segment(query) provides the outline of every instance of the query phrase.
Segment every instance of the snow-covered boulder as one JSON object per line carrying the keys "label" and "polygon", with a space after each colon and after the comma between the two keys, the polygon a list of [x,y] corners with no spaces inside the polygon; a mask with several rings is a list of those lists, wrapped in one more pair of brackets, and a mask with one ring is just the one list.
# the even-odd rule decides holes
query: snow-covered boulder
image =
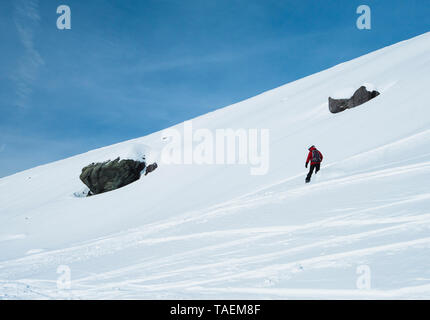
{"label": "snow-covered boulder", "polygon": [[377,90],[368,91],[365,86],[361,86],[358,90],[356,90],[352,97],[348,99],[334,99],[329,96],[329,110],[333,113],[337,113],[343,111],[347,109],[353,108],[366,102],[374,98],[380,94]]}
{"label": "snow-covered boulder", "polygon": [[142,170],[144,170],[146,165],[144,161],[139,161],[128,159],[121,160],[119,157],[111,162],[111,160],[101,163],[93,163],[83,168],[80,177],[81,181],[89,188],[92,194],[97,194],[117,189],[136,181],[140,178]]}

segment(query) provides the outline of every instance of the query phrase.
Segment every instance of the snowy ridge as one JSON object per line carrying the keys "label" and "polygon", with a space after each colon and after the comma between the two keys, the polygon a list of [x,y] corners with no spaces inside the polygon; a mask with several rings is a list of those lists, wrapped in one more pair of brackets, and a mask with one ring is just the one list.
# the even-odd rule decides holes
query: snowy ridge
{"label": "snowy ridge", "polygon": [[[270,130],[270,169],[265,176],[252,176],[244,165],[159,165],[158,169],[134,183],[115,191],[87,198],[78,198],[73,195],[84,187],[79,177],[82,167],[93,162],[122,158],[139,159],[145,155],[149,162],[158,161],[161,150],[166,145],[161,132],[95,150],[0,179],[0,298],[54,299],[59,298],[87,299],[124,298],[163,299],[188,298],[258,298],[271,299],[294,298],[356,298],[361,299],[430,298],[430,194],[428,188],[430,173],[430,95],[428,75],[430,71],[430,32],[420,36],[377,51],[192,120],[194,128],[258,128]],[[336,114],[328,112],[327,96],[348,98],[361,84],[382,94],[362,106]],[[304,185],[306,149],[314,143],[325,156],[322,168],[309,185]],[[59,291],[57,267],[66,265],[71,271],[71,289]],[[360,266],[365,266],[371,272],[369,289],[357,289]],[[181,130],[183,123],[173,127]]]}

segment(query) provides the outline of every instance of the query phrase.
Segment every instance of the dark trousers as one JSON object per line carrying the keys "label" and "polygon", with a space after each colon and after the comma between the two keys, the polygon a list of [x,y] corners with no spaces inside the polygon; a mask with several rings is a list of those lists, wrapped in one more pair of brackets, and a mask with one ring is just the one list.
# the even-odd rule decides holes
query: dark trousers
{"label": "dark trousers", "polygon": [[310,166],[309,173],[307,175],[306,180],[308,181],[310,180],[314,170],[315,168],[315,175],[320,169],[320,163],[315,163],[317,164],[311,164]]}

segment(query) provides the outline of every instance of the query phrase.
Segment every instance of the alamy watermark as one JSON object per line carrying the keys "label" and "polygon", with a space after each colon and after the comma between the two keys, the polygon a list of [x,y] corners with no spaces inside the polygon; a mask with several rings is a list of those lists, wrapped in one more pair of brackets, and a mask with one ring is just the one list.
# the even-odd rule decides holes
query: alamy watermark
{"label": "alamy watermark", "polygon": [[[371,30],[371,8],[367,5],[361,5],[356,8],[356,13],[360,15],[356,21],[356,25],[359,30]],[[59,30],[71,30],[71,10],[69,6],[64,4],[57,7],[57,14],[61,14],[57,19],[56,25]]]}
{"label": "alamy watermark", "polygon": [[57,267],[57,274],[59,274],[59,275],[56,282],[57,288],[58,291],[70,290],[72,282],[71,281],[71,270],[69,266],[65,265],[61,265]]}
{"label": "alamy watermark", "polygon": [[270,137],[268,129],[220,129],[210,130],[206,128],[193,129],[192,121],[186,121],[183,125],[183,130],[172,128],[167,129],[162,132],[162,138],[167,144],[162,148],[161,157],[162,164],[184,164],[231,165],[235,164],[244,165],[250,165],[250,175],[263,175],[267,173],[269,169],[269,139]]}
{"label": "alamy watermark", "polygon": [[356,269],[356,274],[359,275],[356,281],[356,285],[357,289],[362,290],[370,290],[371,288],[371,270],[369,266],[367,265],[358,265]]}
{"label": "alamy watermark", "polygon": [[57,14],[61,14],[60,15],[57,19],[56,25],[59,30],[70,30],[71,28],[71,10],[69,6],[65,5],[61,5],[57,7]]}
{"label": "alamy watermark", "polygon": [[357,28],[361,30],[370,30],[371,28],[371,10],[369,6],[367,5],[361,5],[357,8],[356,13],[361,15],[357,18],[356,24]]}

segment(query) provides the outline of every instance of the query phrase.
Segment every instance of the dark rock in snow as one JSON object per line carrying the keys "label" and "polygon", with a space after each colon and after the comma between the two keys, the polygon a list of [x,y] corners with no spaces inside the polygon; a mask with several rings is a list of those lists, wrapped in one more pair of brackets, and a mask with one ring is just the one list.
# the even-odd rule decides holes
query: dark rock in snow
{"label": "dark rock in snow", "polygon": [[329,110],[333,113],[337,113],[343,111],[347,109],[353,108],[366,102],[374,98],[380,94],[378,91],[368,91],[365,86],[361,86],[358,90],[356,90],[352,97],[348,99],[334,99],[329,96]]}
{"label": "dark rock in snow", "polygon": [[153,171],[158,167],[157,163],[153,163],[153,164],[148,165],[146,169],[145,176],[149,173]]}
{"label": "dark rock in snow", "polygon": [[83,168],[80,177],[81,181],[91,190],[87,195],[98,194],[120,188],[133,182],[141,178],[141,172],[146,166],[145,162],[126,159],[127,160],[121,160],[118,158],[112,161],[108,161],[101,163],[93,163]]}

